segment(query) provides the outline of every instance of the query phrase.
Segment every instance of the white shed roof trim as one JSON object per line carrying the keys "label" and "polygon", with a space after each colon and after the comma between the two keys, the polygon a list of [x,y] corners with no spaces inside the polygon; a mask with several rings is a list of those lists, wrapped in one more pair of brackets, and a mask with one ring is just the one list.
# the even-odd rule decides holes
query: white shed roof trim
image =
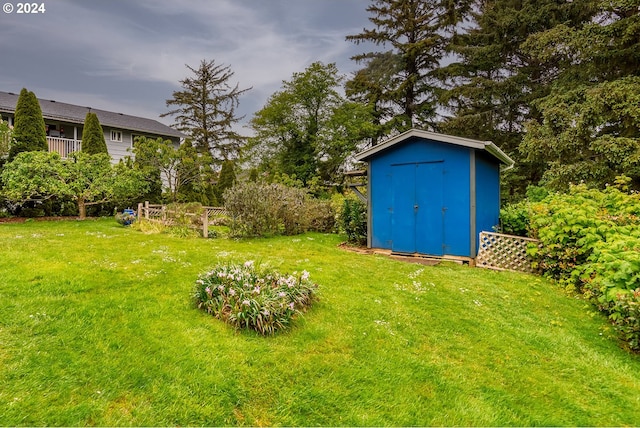
{"label": "white shed roof trim", "polygon": [[412,137],[417,137],[476,149],[485,150],[499,160],[505,165],[505,170],[513,167],[514,161],[491,141],[482,141],[465,138],[443,134],[416,129],[411,129],[364,151],[356,155],[355,159],[359,161],[365,160],[376,154]]}

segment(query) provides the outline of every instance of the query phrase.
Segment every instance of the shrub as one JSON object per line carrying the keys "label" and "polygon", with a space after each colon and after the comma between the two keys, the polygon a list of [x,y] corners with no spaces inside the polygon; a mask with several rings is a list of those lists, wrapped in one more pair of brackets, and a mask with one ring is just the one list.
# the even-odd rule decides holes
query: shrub
{"label": "shrub", "polygon": [[230,324],[239,329],[252,329],[264,335],[270,335],[289,326],[293,317],[307,309],[314,300],[317,286],[309,280],[309,273],[304,271],[300,274],[282,275],[275,271],[257,269],[253,261],[248,261],[243,264],[219,264],[210,271],[199,276],[194,288],[193,299],[197,307]]}
{"label": "shrub", "polygon": [[530,221],[529,216],[530,203],[527,201],[521,201],[521,202],[509,204],[500,210],[500,232],[513,235],[522,236],[528,236],[529,230],[529,225]]}
{"label": "shrub", "polygon": [[365,245],[367,241],[367,209],[366,204],[354,196],[350,195],[344,198],[343,207],[338,220],[340,233],[346,233],[348,242],[359,245]]}
{"label": "shrub", "polygon": [[304,222],[308,224],[308,229],[313,231],[329,233],[334,231],[336,221],[335,216],[335,212],[330,200],[308,198],[307,200],[305,214],[307,220]]}
{"label": "shrub", "polygon": [[640,332],[638,328],[637,292],[640,288],[640,194],[635,193],[629,194],[612,187],[601,191],[580,185],[571,187],[567,194],[551,194],[540,203],[532,205],[531,227],[533,235],[540,239],[541,243],[536,248],[530,248],[530,253],[546,275],[559,280],[562,285],[582,293],[608,315],[623,339],[635,350],[639,350]]}
{"label": "shrub", "polygon": [[243,237],[275,235],[279,234],[292,235],[301,233],[311,230],[325,230],[332,227],[330,223],[334,213],[330,212],[330,204],[311,198],[304,189],[290,187],[277,183],[268,184],[249,181],[237,184],[225,192],[224,197],[226,210],[231,220],[230,229],[232,236]]}
{"label": "shrub", "polygon": [[611,313],[609,317],[621,339],[625,341],[631,350],[636,351],[640,351],[640,287],[630,292],[619,293],[615,299],[611,309]]}

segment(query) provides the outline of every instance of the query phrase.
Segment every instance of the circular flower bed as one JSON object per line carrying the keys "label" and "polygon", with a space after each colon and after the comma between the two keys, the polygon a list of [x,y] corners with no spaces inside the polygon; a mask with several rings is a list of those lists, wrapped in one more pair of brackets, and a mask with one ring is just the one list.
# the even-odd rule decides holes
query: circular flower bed
{"label": "circular flower bed", "polygon": [[253,261],[248,261],[243,264],[221,264],[201,275],[196,282],[193,295],[193,299],[198,307],[240,329],[252,329],[264,335],[272,334],[288,326],[294,316],[306,310],[314,300],[317,285],[311,282],[307,271],[285,275],[272,270],[258,269]]}

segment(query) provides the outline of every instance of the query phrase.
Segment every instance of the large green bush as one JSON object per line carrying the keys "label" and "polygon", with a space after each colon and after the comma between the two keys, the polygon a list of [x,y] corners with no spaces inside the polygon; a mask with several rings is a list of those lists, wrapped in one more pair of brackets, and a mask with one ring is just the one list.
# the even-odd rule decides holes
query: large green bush
{"label": "large green bush", "polygon": [[631,295],[640,289],[640,194],[626,192],[612,186],[603,191],[588,188],[584,185],[570,187],[569,192],[552,194],[539,203],[532,204],[531,215],[531,228],[533,236],[540,239],[540,245],[529,249],[537,265],[545,274],[558,280],[567,288],[581,292],[607,314],[632,349],[639,350],[640,330],[627,327],[637,321],[630,319],[638,314],[632,311]]}
{"label": "large green bush", "polygon": [[238,184],[224,192],[224,205],[231,220],[231,235],[245,237],[283,234],[292,235],[312,230],[323,231],[329,231],[333,226],[332,220],[333,216],[329,201],[325,202],[311,198],[305,189],[294,188],[276,183],[268,184],[248,181]]}

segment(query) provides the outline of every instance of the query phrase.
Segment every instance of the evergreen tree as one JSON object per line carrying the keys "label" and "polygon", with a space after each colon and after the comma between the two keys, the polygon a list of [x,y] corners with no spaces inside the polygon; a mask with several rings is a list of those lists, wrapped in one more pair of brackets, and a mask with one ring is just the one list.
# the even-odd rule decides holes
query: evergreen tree
{"label": "evergreen tree", "polygon": [[82,135],[82,152],[92,155],[100,153],[108,154],[108,151],[103,131],[98,118],[95,113],[88,112],[85,118]]}
{"label": "evergreen tree", "polygon": [[391,50],[380,52],[372,52],[356,55],[351,59],[365,64],[365,68],[356,74],[348,87],[351,97],[366,97],[368,102],[375,104],[374,110],[378,115],[377,121],[386,122],[387,129],[402,131],[415,127],[432,128],[436,120],[437,82],[435,74],[443,57],[448,40],[447,34],[463,17],[470,4],[469,0],[372,0],[372,4],[366,9],[373,15],[368,19],[375,25],[375,29],[364,29],[361,34],[347,36],[347,40],[359,43],[370,42]]}
{"label": "evergreen tree", "polygon": [[198,69],[186,66],[193,74],[193,77],[188,77],[180,81],[183,90],[173,92],[173,98],[166,101],[167,107],[176,107],[160,117],[175,116],[175,127],[192,138],[198,151],[202,153],[210,153],[213,158],[219,160],[232,158],[236,156],[242,143],[245,139],[232,129],[233,125],[239,122],[243,118],[236,115],[236,109],[239,104],[239,96],[250,89],[239,89],[238,84],[231,86],[230,81],[234,75],[229,66],[216,65],[214,60],[208,61],[202,60]]}
{"label": "evergreen tree", "polygon": [[234,167],[234,161],[228,160],[223,162],[221,170],[219,175],[219,179],[217,185],[216,191],[217,200],[221,203],[225,202],[223,197],[225,190],[233,186],[236,180],[235,168]]}
{"label": "evergreen tree", "polygon": [[41,109],[38,101],[34,93],[23,88],[20,93],[15,110],[14,128],[13,132],[14,142],[10,147],[9,156],[9,160],[13,160],[20,152],[41,151],[48,151],[48,146],[46,138],[46,133],[44,121]]}
{"label": "evergreen tree", "polygon": [[536,33],[550,29],[562,23],[575,27],[579,27],[590,21],[596,12],[592,0],[577,0],[570,2],[562,0],[528,0],[515,2],[511,0],[483,0],[477,1],[468,18],[472,25],[469,29],[453,37],[449,49],[456,61],[440,70],[440,77],[447,90],[441,95],[441,103],[453,114],[438,126],[441,131],[471,138],[493,141],[516,160],[516,168],[510,172],[505,186],[513,196],[523,195],[527,185],[540,179],[545,167],[543,162],[533,158],[526,159],[519,152],[526,120],[541,117],[534,101],[546,96],[560,64],[552,58],[535,57],[522,47],[526,40]]}
{"label": "evergreen tree", "polygon": [[535,102],[534,106],[541,112],[540,117],[529,120],[521,151],[526,157],[543,163],[545,170],[542,179],[543,184],[558,189],[565,189],[569,183],[585,182],[601,188],[614,181],[617,175],[624,174],[631,178],[633,187],[640,190],[640,115],[637,110],[640,105],[640,17],[637,1],[598,1],[598,20],[579,28],[561,24],[554,28],[531,37],[523,47],[535,58],[558,63],[549,95]]}

